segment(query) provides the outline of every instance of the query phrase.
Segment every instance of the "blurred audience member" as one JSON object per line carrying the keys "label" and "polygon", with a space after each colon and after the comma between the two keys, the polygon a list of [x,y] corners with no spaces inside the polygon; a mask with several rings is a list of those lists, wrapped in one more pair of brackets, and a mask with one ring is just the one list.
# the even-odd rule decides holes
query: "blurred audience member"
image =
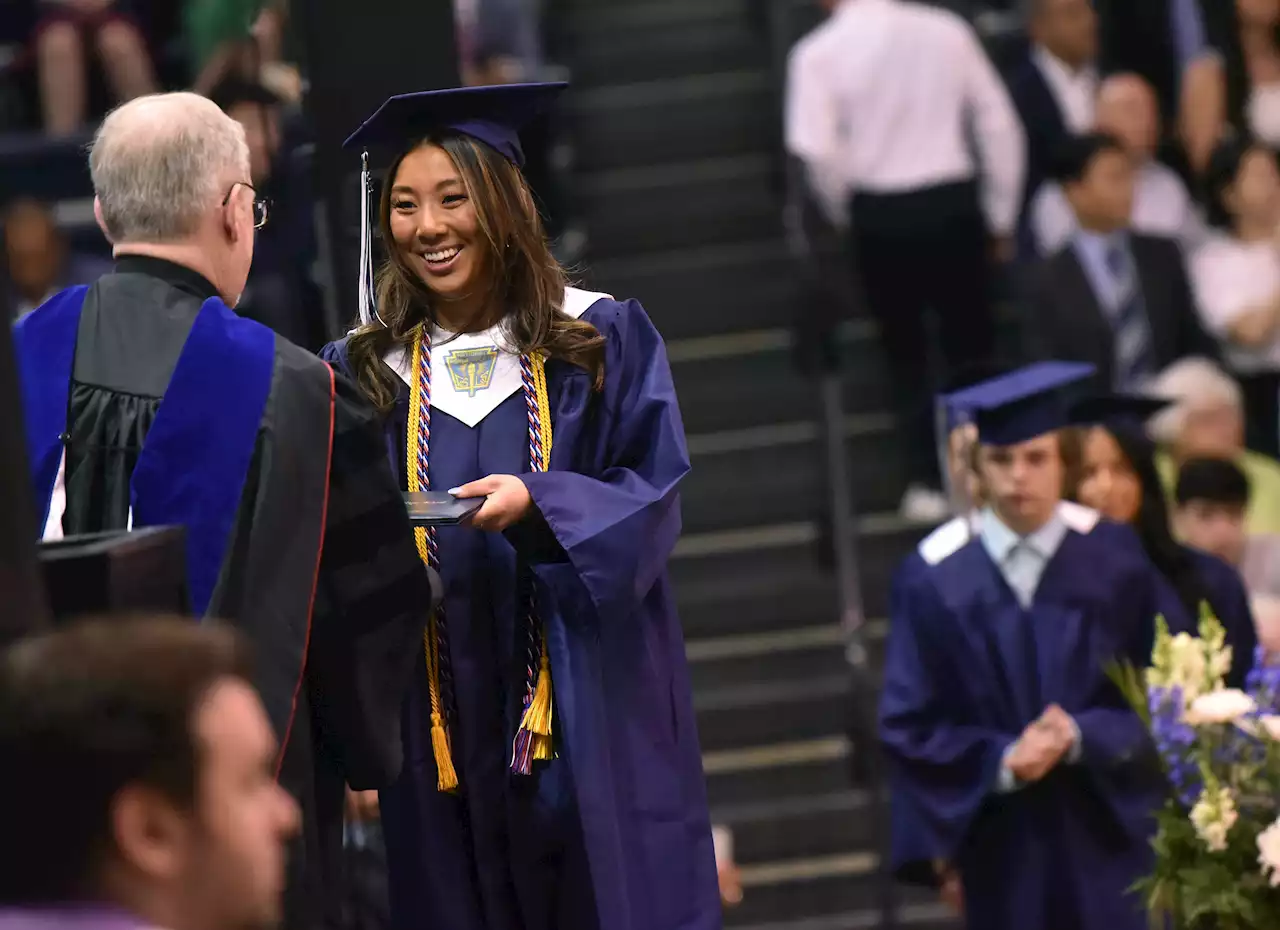
{"label": "blurred audience member", "polygon": [[316,254],[312,223],[312,201],[307,189],[308,179],[290,174],[283,158],[281,100],[260,84],[229,79],[212,90],[211,97],[221,109],[244,127],[249,149],[252,182],[259,196],[270,201],[270,221],[257,232],[253,263],[246,287],[236,308],[237,313],[266,325],[295,344],[315,350],[321,340],[308,313],[319,306],[319,298],[310,275]]}
{"label": "blurred audience member", "polygon": [[228,80],[238,80],[265,84],[281,99],[291,103],[300,102],[302,93],[301,78],[296,68],[285,61],[286,30],[289,12],[287,0],[184,0],[183,24],[195,77],[194,90],[207,96],[221,83]]}
{"label": "blurred audience member", "polygon": [[[907,487],[901,510],[908,519],[936,523],[949,515],[934,447],[932,399],[943,376],[929,366],[928,314],[936,314],[946,368],[954,370],[994,354],[995,324],[990,301],[993,253],[1003,260],[1011,256],[1025,172],[1024,134],[1007,92],[968,23],[951,12],[901,0],[858,0],[844,4],[794,48],[789,59],[785,145],[815,178],[836,179],[853,194],[850,201],[852,258],[869,308],[877,321],[895,388],[899,420],[908,445]],[[976,158],[968,139],[971,127],[982,158]],[[980,165],[987,173],[979,184]]]}
{"label": "blurred audience member", "polygon": [[41,103],[45,130],[55,136],[71,135],[82,129],[89,117],[88,44],[100,62],[113,102],[123,102],[158,90],[149,53],[140,30],[129,17],[123,0],[38,0],[42,19],[36,30],[35,42]]}
{"label": "blurred audience member", "polygon": [[743,890],[740,870],[735,861],[733,835],[732,830],[726,825],[718,824],[713,826],[712,831],[722,906],[726,908],[737,907],[743,900]]}
{"label": "blurred audience member", "polygon": [[1067,245],[1032,269],[1024,324],[1031,359],[1050,358],[1091,363],[1097,368],[1096,388],[1100,391],[1134,391],[1170,363],[1189,355],[1216,356],[1216,345],[1200,325],[1179,246],[1172,240],[1130,232],[1134,185],[1134,163],[1124,146],[1113,136],[1098,134],[1070,139],[1061,151],[1062,188],[1078,226]]}
{"label": "blurred audience member", "polygon": [[1174,526],[1179,537],[1187,544],[1219,557],[1238,569],[1250,594],[1260,641],[1272,652],[1280,651],[1280,565],[1280,535],[1247,535],[1246,519],[1250,498],[1249,482],[1243,471],[1232,461],[1220,459],[1192,459],[1183,463],[1179,471],[1175,491]]}
{"label": "blurred audience member", "polygon": [[[1027,27],[1031,45],[1030,52],[1010,76],[1010,91],[1027,134],[1027,165],[1023,203],[1024,218],[1033,197],[1050,172],[1053,154],[1067,135],[1086,133],[1094,128],[1098,75],[1095,63],[1098,45],[1097,18],[1090,0],[1031,0],[1027,5]],[[1026,253],[1029,240],[1020,251]]]}
{"label": "blurred audience member", "polygon": [[297,832],[299,808],[276,780],[277,742],[252,680],[246,644],[228,627],[196,624],[185,618],[95,621],[40,635],[13,647],[0,660],[0,823],[0,853],[0,929],[5,930],[236,930],[276,926],[281,918],[287,841]]}
{"label": "blurred audience member", "polygon": [[1186,72],[1221,43],[1223,23],[1215,8],[1230,4],[1231,0],[1095,0],[1101,37],[1100,64],[1105,73],[1133,72],[1140,75],[1155,88],[1163,121],[1168,125],[1175,125],[1183,105],[1183,86]]}
{"label": "blurred audience member", "polygon": [[1199,306],[1207,327],[1225,343],[1231,367],[1241,377],[1248,428],[1248,445],[1272,455],[1280,454],[1280,205],[1280,175],[1273,154],[1262,146],[1231,136],[1215,149],[1206,178],[1212,220],[1219,230],[1193,257],[1191,268]]}
{"label": "blurred audience member", "polygon": [[[1160,135],[1158,103],[1150,85],[1134,73],[1110,76],[1100,87],[1096,119],[1098,132],[1110,134],[1118,140],[1130,157],[1134,173],[1134,191],[1130,227],[1137,232],[1175,239],[1187,250],[1194,249],[1205,237],[1204,224],[1183,181],[1172,169],[1154,159]],[[1030,221],[1038,253],[1049,256],[1066,244],[1077,231],[1076,217],[1059,183],[1050,183],[1041,188],[1033,200]]]}
{"label": "blurred audience member", "polygon": [[1180,467],[1191,459],[1216,458],[1234,462],[1247,477],[1250,490],[1249,504],[1246,516],[1246,531],[1251,535],[1280,534],[1280,465],[1272,458],[1247,450],[1244,445],[1244,416],[1240,389],[1236,383],[1212,362],[1201,358],[1187,358],[1169,367],[1150,386],[1150,394],[1175,402],[1172,406],[1154,417],[1150,423],[1151,436],[1163,447],[1157,462],[1166,491],[1173,496]]}
{"label": "blurred audience member", "polygon": [[1184,124],[1184,143],[1193,168],[1198,172],[1205,170],[1216,146],[1231,129],[1254,136],[1271,149],[1280,148],[1280,0],[1223,0],[1222,5],[1234,13],[1233,25],[1237,33],[1229,53],[1201,57],[1187,72],[1184,99],[1187,112]]}
{"label": "blurred audience member", "polygon": [[21,199],[10,205],[4,214],[3,235],[5,254],[4,292],[0,294],[0,321],[12,322],[33,310],[55,293],[68,286],[91,283],[111,269],[111,262],[105,258],[80,254],[71,250],[51,211],[43,204],[33,199]]}

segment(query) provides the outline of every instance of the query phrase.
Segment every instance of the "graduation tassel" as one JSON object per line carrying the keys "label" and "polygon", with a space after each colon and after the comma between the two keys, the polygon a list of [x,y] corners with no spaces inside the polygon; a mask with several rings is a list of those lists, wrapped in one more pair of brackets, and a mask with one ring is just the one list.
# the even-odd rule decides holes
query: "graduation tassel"
{"label": "graduation tassel", "polygon": [[359,320],[362,326],[369,326],[376,319],[378,323],[386,327],[377,311],[373,251],[373,227],[372,204],[373,186],[367,149],[361,155],[361,192],[360,245],[358,293]]}
{"label": "graduation tassel", "polygon": [[[525,775],[531,774],[533,761],[547,761],[555,758],[552,725],[554,712],[552,679],[545,632],[538,619],[535,599],[531,582],[527,609],[528,643],[526,696],[523,714],[514,739],[511,768],[514,773]],[[548,469],[553,438],[547,389],[544,358],[537,353],[522,357],[521,364],[530,424],[530,457],[531,471],[544,472]]]}
{"label": "graduation tassel", "polygon": [[437,617],[432,616],[426,638],[426,646],[429,680],[429,696],[431,704],[431,742],[438,775],[437,786],[439,791],[449,793],[457,790],[459,782],[451,757],[451,749],[442,711],[439,685]]}
{"label": "graduation tassel", "polygon": [[[457,791],[459,780],[453,763],[441,685],[441,663],[448,660],[448,648],[443,635],[444,609],[442,604],[431,617],[424,633],[424,646],[431,713],[431,742],[438,775],[437,788],[443,792]],[[409,425],[406,446],[406,468],[410,492],[429,489],[428,455],[430,430],[430,348],[424,330],[420,329],[413,341],[413,369],[416,374],[410,393]],[[439,570],[439,556],[434,527],[414,527],[414,536],[419,555],[428,566]]]}

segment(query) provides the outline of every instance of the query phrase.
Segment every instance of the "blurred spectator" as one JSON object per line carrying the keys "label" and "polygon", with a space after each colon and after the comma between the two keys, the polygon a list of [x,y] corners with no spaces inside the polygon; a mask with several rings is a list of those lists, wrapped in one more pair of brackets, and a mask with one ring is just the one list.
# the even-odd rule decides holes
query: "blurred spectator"
{"label": "blurred spectator", "polygon": [[1249,482],[1243,471],[1233,462],[1220,459],[1193,459],[1183,463],[1177,478],[1173,522],[1177,535],[1187,544],[1221,558],[1239,570],[1251,598],[1259,639],[1272,653],[1280,651],[1280,615],[1276,609],[1280,604],[1280,535],[1247,535],[1246,518],[1250,500]]}
{"label": "blurred spectator", "polygon": [[1173,496],[1179,470],[1183,463],[1197,458],[1215,458],[1234,462],[1246,476],[1251,490],[1245,529],[1251,535],[1280,534],[1280,464],[1270,457],[1247,450],[1244,445],[1244,417],[1240,390],[1236,383],[1212,362],[1201,358],[1188,358],[1170,366],[1151,384],[1149,394],[1174,401],[1173,405],[1153,418],[1150,424],[1150,434],[1163,448],[1156,461],[1167,492]]}
{"label": "blurred spectator", "polygon": [[44,129],[54,136],[66,136],[81,130],[89,116],[88,44],[96,54],[114,102],[123,102],[158,90],[149,53],[141,31],[129,15],[125,0],[39,0],[41,17],[34,36]]}
{"label": "blurred spectator", "polygon": [[1248,445],[1272,455],[1280,454],[1280,276],[1280,175],[1273,154],[1263,147],[1231,136],[1216,148],[1205,177],[1213,221],[1219,230],[1193,257],[1191,268],[1199,306],[1207,327],[1225,343],[1230,364],[1241,379],[1249,430]]}
{"label": "blurred spectator", "polygon": [[91,283],[112,268],[107,258],[80,254],[71,250],[52,213],[44,204],[32,199],[22,199],[10,204],[4,215],[3,236],[5,251],[4,291],[0,295],[0,320],[14,321],[37,307],[53,294],[67,286]]}
{"label": "blurred spectator", "polygon": [[1215,147],[1231,129],[1254,136],[1273,149],[1280,148],[1280,0],[1225,0],[1221,5],[1233,13],[1232,26],[1236,32],[1230,47],[1221,54],[1201,57],[1187,72],[1184,94],[1188,111],[1184,132],[1189,159],[1197,171],[1204,171]]}
{"label": "blurred spectator", "polygon": [[245,641],[229,628],[166,617],[146,620],[119,618],[91,621],[37,636],[12,648],[0,658],[0,823],[0,852],[0,928],[10,930],[143,930],[232,930],[279,925],[288,842],[298,831],[298,805],[276,781],[278,741],[251,680],[254,671]]}
{"label": "blurred spectator", "polygon": [[289,171],[283,148],[282,104],[279,98],[260,84],[228,79],[211,91],[211,99],[243,126],[249,147],[252,182],[259,196],[270,201],[269,220],[257,233],[250,277],[235,311],[241,315],[260,322],[296,344],[318,350],[320,321],[309,319],[308,310],[319,307],[319,297],[310,275],[316,256],[308,178]]}
{"label": "blurred spectator", "polygon": [[1024,325],[1031,357],[1087,362],[1096,366],[1098,390],[1132,391],[1177,359],[1198,354],[1216,357],[1216,344],[1201,327],[1179,247],[1173,240],[1133,233],[1129,228],[1134,192],[1134,168],[1128,152],[1115,137],[1098,134],[1071,139],[1062,149],[1062,188],[1079,227],[1066,246],[1031,270]]}
{"label": "blurred spectator", "polygon": [[[1027,28],[1032,44],[1028,55],[1010,75],[1010,91],[1027,134],[1027,166],[1023,203],[1024,218],[1033,197],[1050,172],[1053,154],[1067,135],[1084,133],[1093,130],[1098,79],[1095,61],[1097,50],[1097,17],[1089,0],[1029,0],[1027,12]],[[1020,251],[1027,253],[1028,240]]]}
{"label": "blurred spectator", "polygon": [[297,69],[285,61],[286,33],[289,12],[287,0],[186,0],[183,12],[184,30],[195,74],[194,90],[207,96],[221,83],[230,79],[264,84],[283,101],[296,104],[301,98],[301,79]]}
{"label": "blurred spectator", "polygon": [[[1022,194],[1025,164],[1024,135],[1007,92],[969,25],[953,13],[899,0],[858,0],[844,4],[793,49],[789,62],[786,115],[786,146],[815,179],[836,180],[853,195],[850,200],[852,258],[870,311],[877,320],[895,390],[900,424],[908,445],[907,487],[901,511],[908,519],[935,523],[949,514],[934,447],[932,398],[943,376],[929,365],[928,314],[932,312],[939,323],[941,350],[949,370],[992,356],[996,326],[990,302],[993,254],[1009,258]],[[967,130],[972,128],[982,160],[976,160]],[[985,185],[978,185],[979,163],[986,170]]]}
{"label": "blurred spectator", "polygon": [[[1132,73],[1108,77],[1100,86],[1096,117],[1097,131],[1115,136],[1130,156],[1134,172],[1134,193],[1130,225],[1133,231],[1175,239],[1188,251],[1199,245],[1205,234],[1204,224],[1182,179],[1169,167],[1155,160],[1160,134],[1158,105],[1152,88],[1140,77]],[[1041,188],[1032,202],[1030,223],[1038,253],[1049,256],[1066,244],[1077,230],[1074,213],[1059,183],[1050,183]]]}
{"label": "blurred spectator", "polygon": [[1138,73],[1155,88],[1163,121],[1168,126],[1177,125],[1180,113],[1185,106],[1183,84],[1187,71],[1214,48],[1221,48],[1228,29],[1216,8],[1229,5],[1232,0],[1094,0],[1099,14],[1100,64],[1104,74],[1127,72]]}

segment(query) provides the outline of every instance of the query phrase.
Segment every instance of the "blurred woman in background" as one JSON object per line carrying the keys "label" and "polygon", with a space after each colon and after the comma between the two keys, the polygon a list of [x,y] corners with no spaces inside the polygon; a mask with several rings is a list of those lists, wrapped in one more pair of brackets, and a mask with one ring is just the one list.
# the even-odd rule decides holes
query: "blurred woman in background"
{"label": "blurred woman in background", "polygon": [[1103,396],[1080,402],[1072,410],[1071,420],[1083,428],[1078,500],[1114,521],[1132,525],[1163,582],[1158,597],[1160,612],[1173,632],[1196,632],[1202,608],[1206,603],[1227,631],[1227,643],[1233,647],[1233,664],[1227,679],[1228,687],[1241,687],[1252,664],[1257,637],[1247,594],[1237,570],[1216,557],[1177,543],[1172,533],[1167,505],[1154,462],[1155,447],[1142,430],[1144,421],[1167,405],[1163,401],[1131,396]]}

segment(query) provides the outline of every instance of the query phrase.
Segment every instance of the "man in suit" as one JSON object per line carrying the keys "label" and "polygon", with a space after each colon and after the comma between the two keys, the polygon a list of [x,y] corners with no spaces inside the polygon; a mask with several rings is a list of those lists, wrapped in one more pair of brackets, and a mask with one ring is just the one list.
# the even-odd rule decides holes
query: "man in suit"
{"label": "man in suit", "polygon": [[1026,234],[1027,208],[1031,199],[1050,172],[1054,150],[1068,134],[1089,132],[1093,129],[1098,76],[1094,63],[1098,45],[1097,19],[1090,0],[1031,0],[1028,11],[1028,32],[1032,43],[1026,57],[1008,78],[1011,96],[1025,128],[1027,137],[1027,166],[1019,228],[1019,254],[1029,254],[1030,240]]}
{"label": "man in suit", "polygon": [[1024,328],[1029,358],[1089,362],[1096,367],[1099,390],[1134,391],[1176,359],[1194,355],[1217,357],[1218,347],[1200,324],[1179,247],[1173,240],[1131,233],[1129,226],[1134,194],[1134,167],[1122,144],[1113,137],[1098,134],[1070,139],[1061,149],[1062,186],[1079,226],[1067,245],[1029,271]]}

